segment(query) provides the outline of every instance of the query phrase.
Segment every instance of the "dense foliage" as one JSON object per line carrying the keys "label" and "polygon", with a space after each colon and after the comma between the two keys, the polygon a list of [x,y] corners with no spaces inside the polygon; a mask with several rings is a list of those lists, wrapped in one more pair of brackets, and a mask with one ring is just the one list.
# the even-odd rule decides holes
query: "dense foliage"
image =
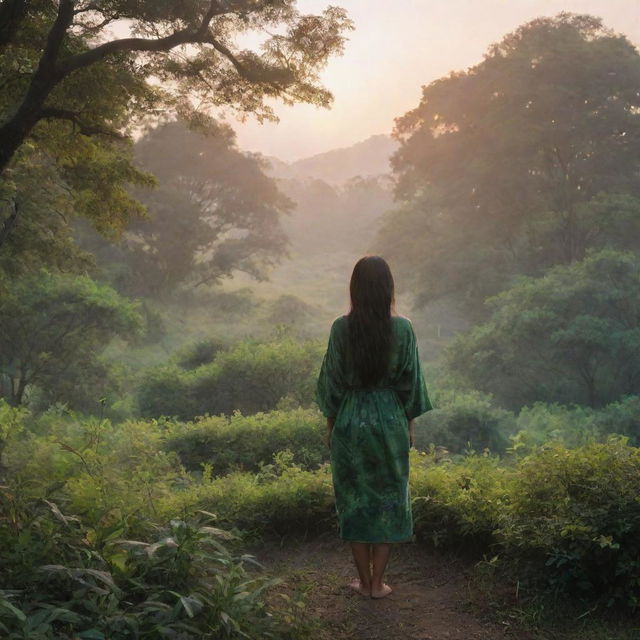
{"label": "dense foliage", "polygon": [[552,18],[540,18],[527,23],[491,46],[481,63],[465,71],[454,72],[425,86],[420,104],[396,121],[395,135],[402,144],[392,161],[397,178],[397,210],[390,215],[380,234],[379,245],[393,256],[402,272],[404,282],[425,302],[448,294],[475,316],[483,315],[481,300],[507,287],[516,274],[538,275],[547,267],[582,259],[589,248],[638,248],[640,138],[640,54],[628,39],[607,29],[597,17],[564,13]]}
{"label": "dense foliage", "polygon": [[138,196],[148,209],[149,217],[131,222],[124,233],[120,245],[116,247],[95,236],[86,238],[82,245],[99,253],[99,266],[120,290],[133,295],[166,298],[180,285],[198,285],[214,283],[236,271],[243,271],[257,279],[264,279],[267,269],[282,257],[287,242],[279,218],[291,210],[291,203],[278,189],[274,180],[265,175],[263,163],[255,156],[240,151],[235,144],[235,133],[227,126],[211,121],[207,128],[191,132],[183,122],[169,122],[148,130],[135,146],[136,161],[159,180],[155,190],[139,191]]}
{"label": "dense foliage", "polygon": [[45,499],[20,504],[12,494],[2,490],[0,494],[0,509],[13,515],[13,520],[0,523],[0,560],[3,570],[0,580],[0,629],[7,640],[71,637],[96,640],[155,637],[206,638],[286,637],[285,625],[265,608],[264,591],[275,583],[264,576],[255,576],[246,569],[254,560],[229,548],[233,535],[208,523],[215,518],[206,512],[188,521],[173,519],[147,541],[122,539],[123,525],[117,521],[94,528],[88,527],[75,516],[65,515],[55,503]]}
{"label": "dense foliage", "polygon": [[636,252],[620,252],[609,249],[590,253],[582,260],[550,269],[544,277],[534,278],[523,277],[512,287],[486,302],[493,313],[487,321],[458,336],[447,349],[448,364],[461,380],[475,388],[493,393],[501,404],[517,408],[536,401],[576,403],[594,407],[605,405],[625,395],[640,393],[640,262]]}
{"label": "dense foliage", "polygon": [[94,282],[90,277],[48,273],[45,269],[13,280],[0,298],[0,397],[4,397],[14,404],[19,404],[27,400],[27,394],[40,394],[40,403],[46,406],[56,401],[67,402],[74,407],[97,410],[99,397],[116,383],[108,376],[108,366],[97,357],[110,339],[116,336],[131,338],[142,330],[142,319],[136,304],[119,296],[111,287]]}
{"label": "dense foliage", "polygon": [[190,369],[184,369],[176,362],[148,370],[140,385],[138,399],[141,415],[148,417],[173,416],[183,419],[204,415],[230,414],[237,410],[247,414],[273,409],[282,401],[297,406],[309,406],[314,397],[316,378],[322,355],[322,345],[315,341],[301,343],[289,338],[263,343],[253,340],[243,340],[216,354],[212,362]]}
{"label": "dense foliage", "polygon": [[494,453],[504,454],[509,442],[508,438],[516,429],[516,416],[496,405],[491,397],[478,391],[466,392],[447,390],[436,395],[434,409],[416,419],[416,431],[415,446],[422,450],[428,450],[431,445],[441,447],[452,453],[459,454],[469,450],[481,452],[486,449]]}
{"label": "dense foliage", "polygon": [[325,429],[324,420],[315,409],[295,409],[286,411],[281,410],[245,416],[238,412],[229,417],[221,416],[198,418],[192,422],[173,423],[167,432],[166,449],[177,453],[183,465],[191,471],[200,470],[206,463],[215,475],[222,475],[234,470],[257,471],[273,462],[274,453],[288,449],[291,454],[291,461],[307,469],[311,469],[328,460],[328,452],[324,439]]}
{"label": "dense foliage", "polygon": [[[129,421],[118,424],[92,419],[82,420],[51,411],[36,417],[2,404],[0,415],[3,432],[4,518],[0,531],[14,588],[19,586],[14,572],[28,565],[33,576],[38,566],[51,564],[110,572],[117,587],[126,590],[127,579],[142,569],[129,555],[136,549],[116,544],[118,538],[133,538],[150,543],[158,539],[155,528],[175,518],[186,524],[202,510],[215,513],[217,526],[241,529],[253,535],[289,535],[333,529],[335,525],[330,469],[314,459],[303,460],[309,445],[301,438],[291,440],[283,451],[277,436],[284,428],[300,434],[306,429],[312,442],[318,436],[320,416],[314,412],[279,412],[219,422],[222,434],[203,443],[212,452],[209,461],[195,461],[192,450],[183,452],[188,463],[201,462],[202,469],[194,474],[183,468],[174,450],[178,433],[184,441],[213,423],[206,420],[185,425],[163,421]],[[563,443],[562,425],[566,424],[566,440],[576,433],[576,425],[608,424],[615,420],[640,423],[637,402],[604,409],[599,415],[540,405],[516,417],[522,426],[529,426],[533,439],[543,437],[539,427],[555,420],[556,431],[543,446],[524,441],[521,433],[513,436],[514,445],[503,459],[486,452],[451,456],[441,446],[411,453],[411,482],[417,538],[428,544],[495,556],[494,563],[508,577],[519,579],[524,595],[546,587],[557,596],[571,596],[607,605],[636,606],[639,594],[635,571],[640,558],[640,508],[636,499],[640,488],[640,450],[606,431],[572,448]],[[266,458],[268,441],[273,445],[272,459],[253,470],[227,472],[224,465],[241,464],[251,450]],[[198,526],[172,523],[169,537],[184,532],[194,545]],[[99,593],[97,581],[107,580],[88,572],[85,586],[90,600]],[[73,536],[76,527],[85,527],[84,536],[91,546],[80,554]],[[56,568],[57,580],[72,580],[83,574]],[[84,615],[80,604],[65,600],[62,608]],[[232,462],[223,447],[225,442],[239,451]],[[172,545],[157,544],[158,554],[174,552]],[[144,593],[154,593],[155,583],[147,581]],[[134,607],[127,612],[142,619],[142,612]],[[154,554],[144,555],[145,562],[154,563]],[[250,443],[263,432],[262,443]]]}

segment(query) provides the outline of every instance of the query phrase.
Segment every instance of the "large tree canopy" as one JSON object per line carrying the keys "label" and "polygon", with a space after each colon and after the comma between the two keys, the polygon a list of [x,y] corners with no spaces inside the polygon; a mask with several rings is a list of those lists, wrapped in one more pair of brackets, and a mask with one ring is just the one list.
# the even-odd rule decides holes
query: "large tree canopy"
{"label": "large tree canopy", "polygon": [[403,266],[423,301],[451,293],[477,311],[483,298],[506,287],[514,274],[540,275],[550,265],[581,259],[589,247],[640,244],[640,235],[628,236],[630,220],[617,222],[605,233],[596,215],[604,209],[610,220],[628,216],[631,199],[640,195],[640,54],[625,37],[611,32],[595,17],[562,13],[556,17],[533,20],[491,47],[482,63],[424,86],[420,105],[397,120],[395,135],[402,144],[392,161],[397,179],[397,210],[390,215],[380,237],[381,248]]}
{"label": "large tree canopy", "polygon": [[458,336],[447,350],[447,364],[462,381],[477,389],[493,393],[502,404],[514,409],[538,401],[584,404],[594,407],[605,405],[625,395],[640,393],[640,259],[637,253],[605,249],[589,252],[583,260],[554,267],[543,277],[535,278],[521,276],[513,287],[487,300],[491,315],[487,321]]}
{"label": "large tree canopy", "polygon": [[264,161],[257,156],[240,151],[235,145],[235,134],[228,126],[210,123],[206,132],[191,131],[181,122],[171,122],[149,130],[135,145],[136,160],[158,178],[159,188],[139,194],[149,211],[149,218],[133,221],[128,227],[118,248],[114,247],[108,252],[107,263],[118,267],[119,276],[114,284],[129,294],[159,296],[170,293],[180,284],[214,283],[236,270],[247,272],[256,279],[264,279],[267,271],[285,252],[286,240],[279,217],[290,210],[292,203],[278,189],[274,180],[263,173]]}
{"label": "large tree canopy", "polygon": [[[135,168],[123,146],[140,120],[169,110],[184,115],[226,107],[243,114],[255,114],[259,119],[276,118],[268,101],[276,97],[289,103],[300,101],[327,106],[333,97],[319,82],[318,74],[331,55],[342,52],[345,31],[352,27],[343,10],[330,6],[320,15],[300,15],[295,0],[191,0],[184,2],[149,0],[132,2],[128,0],[0,0],[0,175],[4,184],[2,196],[10,205],[0,210],[0,245],[11,236],[23,213],[18,176],[28,170],[34,151],[41,154],[37,161],[54,166],[60,182],[69,190],[74,210],[91,218],[98,230],[119,233],[140,207],[127,194],[126,185],[149,183],[149,177]],[[247,34],[258,34],[249,41],[262,43],[255,50],[243,47]],[[119,33],[128,28],[131,36],[114,37],[114,26]]]}

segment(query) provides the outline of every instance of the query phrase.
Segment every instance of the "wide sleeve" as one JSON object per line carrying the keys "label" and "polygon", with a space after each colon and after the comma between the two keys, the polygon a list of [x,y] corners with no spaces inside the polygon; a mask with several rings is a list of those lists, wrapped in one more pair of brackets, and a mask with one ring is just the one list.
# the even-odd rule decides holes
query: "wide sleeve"
{"label": "wide sleeve", "polygon": [[343,351],[344,346],[339,323],[339,318],[332,324],[327,349],[322,362],[316,390],[316,401],[323,415],[327,417],[336,417],[345,391],[345,377]]}
{"label": "wide sleeve", "polygon": [[419,357],[417,341],[412,325],[408,321],[403,356],[403,360],[398,378],[394,385],[395,389],[404,408],[408,419],[412,419],[434,408],[429,398]]}

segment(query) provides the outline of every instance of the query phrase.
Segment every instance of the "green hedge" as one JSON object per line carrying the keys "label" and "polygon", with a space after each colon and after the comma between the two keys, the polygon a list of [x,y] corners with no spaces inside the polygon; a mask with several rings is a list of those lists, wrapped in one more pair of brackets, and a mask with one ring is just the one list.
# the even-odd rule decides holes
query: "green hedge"
{"label": "green hedge", "polygon": [[316,409],[296,409],[288,411],[275,411],[247,416],[237,413],[229,417],[219,416],[197,418],[194,422],[176,423],[170,427],[164,447],[178,454],[183,465],[190,470],[200,470],[203,463],[210,463],[215,475],[225,474],[232,470],[258,471],[261,465],[272,463],[274,453],[287,449],[293,453],[293,462],[309,469],[327,461],[329,452],[324,440],[325,420]]}
{"label": "green hedge", "polygon": [[201,509],[214,512],[220,523],[230,527],[235,527],[255,535],[267,535],[288,536],[296,534],[315,534],[335,528],[333,491],[329,466],[325,464],[315,471],[307,471],[293,464],[293,455],[287,451],[274,455],[274,463],[263,467],[258,474],[237,472],[220,477],[213,477],[210,468],[206,465],[202,480],[188,482],[182,489],[164,497],[157,505],[157,513],[180,513],[184,518]]}

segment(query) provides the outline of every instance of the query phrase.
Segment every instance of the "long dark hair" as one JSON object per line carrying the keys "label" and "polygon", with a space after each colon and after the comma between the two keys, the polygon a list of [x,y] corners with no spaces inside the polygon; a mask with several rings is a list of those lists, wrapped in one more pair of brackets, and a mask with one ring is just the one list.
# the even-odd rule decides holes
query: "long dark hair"
{"label": "long dark hair", "polygon": [[385,260],[378,256],[365,256],[358,261],[353,270],[350,282],[351,309],[348,315],[349,350],[355,369],[363,386],[375,385],[384,375],[388,367],[392,340],[391,313],[395,303],[393,278],[389,266]]}

